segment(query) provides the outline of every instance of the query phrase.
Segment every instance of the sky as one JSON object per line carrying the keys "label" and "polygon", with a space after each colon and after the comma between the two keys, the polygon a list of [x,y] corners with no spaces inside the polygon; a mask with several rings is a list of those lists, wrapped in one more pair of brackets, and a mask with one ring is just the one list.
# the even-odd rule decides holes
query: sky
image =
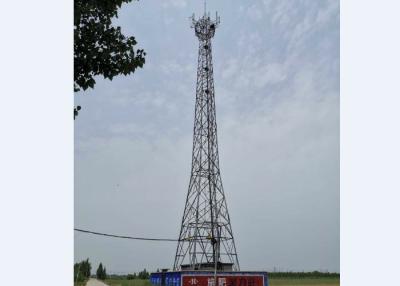
{"label": "sky", "polygon": [[[235,239],[241,270],[320,271],[338,272],[340,267],[339,186],[339,89],[339,0],[268,0],[260,1],[217,0],[206,3],[212,15],[216,10],[222,19],[213,40],[213,60],[221,175]],[[75,97],[75,104],[83,106],[75,122],[75,227],[101,232],[132,236],[178,238],[190,175],[198,43],[188,19],[192,14],[201,15],[204,9],[202,0],[144,0],[123,5],[115,22],[126,35],[134,35],[139,47],[147,51],[146,64],[132,75],[115,77],[112,82],[98,78],[94,89],[78,93]],[[111,273],[132,273],[143,269],[172,268],[177,243],[138,241],[101,237],[75,232],[75,261],[90,258],[94,269],[101,261]]]}

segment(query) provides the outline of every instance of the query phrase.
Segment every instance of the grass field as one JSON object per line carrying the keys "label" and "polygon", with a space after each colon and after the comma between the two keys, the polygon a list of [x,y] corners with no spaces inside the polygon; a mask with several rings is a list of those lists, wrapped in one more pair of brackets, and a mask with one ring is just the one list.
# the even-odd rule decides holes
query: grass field
{"label": "grass field", "polygon": [[[317,278],[309,279],[311,278],[297,279],[293,279],[275,278],[270,280],[269,286],[340,286],[339,278]],[[151,286],[150,282],[147,280],[141,280],[137,279],[133,280],[124,280],[116,279],[114,280],[108,280],[104,281],[110,286]]]}
{"label": "grass field", "polygon": [[138,279],[130,280],[112,279],[108,279],[104,282],[108,285],[111,286],[151,286],[151,283],[148,281],[150,280],[142,280]]}
{"label": "grass field", "polygon": [[276,278],[274,279],[270,279],[269,281],[269,285],[272,286],[290,286],[294,285],[303,286],[339,286],[340,284],[339,278],[310,278],[294,279]]}
{"label": "grass field", "polygon": [[85,286],[86,284],[86,282],[74,282],[74,286]]}

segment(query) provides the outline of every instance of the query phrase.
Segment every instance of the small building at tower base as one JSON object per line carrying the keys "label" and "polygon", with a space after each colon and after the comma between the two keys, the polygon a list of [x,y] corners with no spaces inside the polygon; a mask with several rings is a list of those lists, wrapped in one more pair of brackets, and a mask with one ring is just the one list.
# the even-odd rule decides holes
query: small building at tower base
{"label": "small building at tower base", "polygon": [[212,262],[208,262],[210,263],[205,263],[197,264],[194,268],[193,266],[189,264],[185,264],[181,265],[181,269],[182,271],[195,270],[201,270],[214,271],[215,268],[217,268],[217,271],[228,271],[232,272],[233,270],[233,263],[219,262],[216,264]]}

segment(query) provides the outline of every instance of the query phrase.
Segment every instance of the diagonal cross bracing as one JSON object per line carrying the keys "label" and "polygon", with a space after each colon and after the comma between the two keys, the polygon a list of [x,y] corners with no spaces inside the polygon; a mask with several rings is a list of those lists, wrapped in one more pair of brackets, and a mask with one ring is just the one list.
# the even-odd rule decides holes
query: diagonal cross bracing
{"label": "diagonal cross bracing", "polygon": [[219,164],[214,86],[213,76],[212,49],[211,40],[219,23],[219,16],[214,22],[209,15],[205,14],[199,20],[192,19],[195,33],[199,40],[199,46],[196,93],[195,114],[194,118],[193,141],[191,175],[176,253],[174,264],[174,270],[180,270],[182,265],[189,265],[191,269],[200,269],[206,263],[233,263],[233,270],[239,270],[239,263],[221,178]]}

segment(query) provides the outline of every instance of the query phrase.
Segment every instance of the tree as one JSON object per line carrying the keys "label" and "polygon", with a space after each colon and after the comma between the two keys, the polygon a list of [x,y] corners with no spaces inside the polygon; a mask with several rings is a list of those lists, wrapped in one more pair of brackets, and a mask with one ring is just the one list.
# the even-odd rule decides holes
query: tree
{"label": "tree", "polygon": [[[142,68],[145,62],[145,53],[143,49],[139,49],[135,50],[134,47],[137,43],[133,36],[125,36],[121,31],[121,27],[112,25],[112,19],[118,17],[118,10],[122,4],[132,2],[132,0],[74,0],[74,91],[85,90],[90,87],[93,88],[96,82],[94,76],[101,75],[105,78],[112,80],[114,76],[134,73],[137,68]],[[78,112],[77,108],[74,108],[74,119]]]}
{"label": "tree", "polygon": [[107,278],[106,269],[107,268],[103,267],[102,263],[100,263],[96,272],[96,275],[97,279],[101,280],[105,280]]}
{"label": "tree", "polygon": [[95,83],[94,76],[98,75],[102,75],[106,78],[112,80],[114,76],[122,74],[126,75],[132,73],[139,67],[141,68],[145,62],[145,53],[143,49],[134,50],[134,47],[137,43],[134,37],[128,37],[122,34],[121,27],[112,25],[112,17],[119,17],[117,12],[123,3],[128,3],[133,0],[74,0],[74,87],[75,91],[82,89],[93,88]]}
{"label": "tree", "polygon": [[144,269],[144,270],[138,273],[138,278],[141,279],[149,279],[150,276],[146,269]]}
{"label": "tree", "polygon": [[131,280],[135,279],[135,275],[132,274],[128,274],[127,276],[127,280]]}
{"label": "tree", "polygon": [[88,258],[85,260],[74,264],[74,280],[77,281],[81,282],[89,278],[91,274],[91,265]]}
{"label": "tree", "polygon": [[86,261],[81,262],[83,263],[83,271],[84,277],[89,278],[91,274],[91,265],[89,261],[89,258],[87,258]]}
{"label": "tree", "polygon": [[100,263],[96,272],[96,275],[97,279],[102,279],[103,268],[102,263]]}
{"label": "tree", "polygon": [[107,274],[105,266],[103,269],[103,278],[102,276],[103,279],[101,280],[105,280],[107,278]]}
{"label": "tree", "polygon": [[84,277],[82,272],[80,268],[81,268],[81,264],[79,263],[75,263],[74,266],[74,281],[76,282],[80,282],[84,281]]}

